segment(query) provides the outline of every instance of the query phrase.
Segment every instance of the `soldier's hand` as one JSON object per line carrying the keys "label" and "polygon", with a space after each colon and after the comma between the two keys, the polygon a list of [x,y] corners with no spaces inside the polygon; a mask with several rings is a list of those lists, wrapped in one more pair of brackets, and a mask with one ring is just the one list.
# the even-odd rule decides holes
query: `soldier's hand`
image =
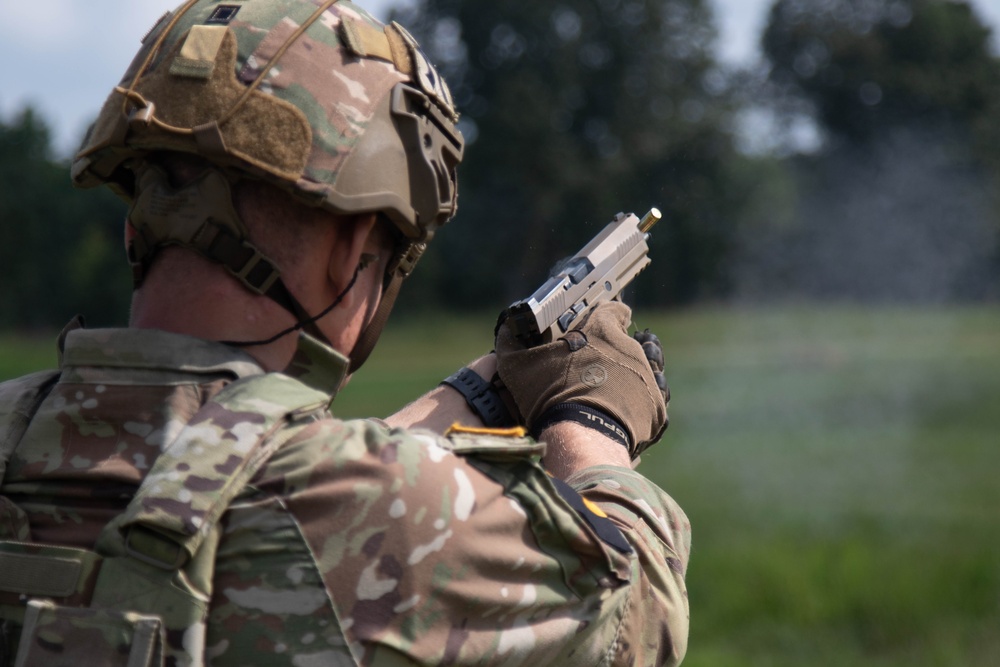
{"label": "soldier's hand", "polygon": [[505,324],[499,327],[496,341],[497,367],[501,379],[511,394],[529,429],[536,434],[548,425],[560,421],[574,421],[603,432],[626,446],[632,459],[660,438],[668,423],[666,399],[669,393],[665,381],[658,383],[654,370],[657,363],[662,377],[662,351],[657,340],[637,340],[627,333],[632,311],[619,301],[598,305],[576,328],[554,342],[526,349]]}
{"label": "soldier's hand", "polygon": [[[636,332],[632,337],[641,344],[644,353],[652,371],[657,385],[663,397],[666,406],[669,412],[670,391],[664,371],[665,365],[662,344],[658,337],[647,329],[642,332]],[[669,426],[669,414],[667,420]]]}

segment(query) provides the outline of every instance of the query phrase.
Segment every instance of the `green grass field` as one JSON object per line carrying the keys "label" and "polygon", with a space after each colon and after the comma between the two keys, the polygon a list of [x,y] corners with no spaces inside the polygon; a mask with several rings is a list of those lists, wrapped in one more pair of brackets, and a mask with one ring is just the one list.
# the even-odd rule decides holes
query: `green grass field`
{"label": "green grass field", "polygon": [[[638,323],[659,333],[665,344],[672,391],[671,426],[664,441],[646,456],[642,470],[674,495],[693,520],[694,546],[689,576],[692,619],[688,667],[913,666],[1000,666],[1000,321],[1000,309],[952,307],[922,310],[801,307],[759,310],[714,309],[641,317]],[[394,322],[368,364],[334,405],[341,416],[386,415],[491,345],[492,318],[432,319]],[[51,344],[0,337],[0,379],[43,366],[55,359]]]}

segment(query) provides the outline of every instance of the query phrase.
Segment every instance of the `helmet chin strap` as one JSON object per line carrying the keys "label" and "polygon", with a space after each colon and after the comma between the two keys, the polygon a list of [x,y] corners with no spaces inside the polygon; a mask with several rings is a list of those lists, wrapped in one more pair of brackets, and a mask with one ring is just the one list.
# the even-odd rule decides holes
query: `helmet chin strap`
{"label": "helmet chin strap", "polygon": [[[403,281],[409,274],[425,248],[425,244],[417,244],[420,248],[408,247],[399,259],[395,260],[395,267],[389,271],[379,304],[370,320],[359,336],[349,356],[350,363],[348,373],[354,373],[367,360],[382,332],[396,300]],[[360,273],[368,264],[363,261],[357,266],[350,282],[328,307],[314,316],[308,316],[289,292],[288,296],[296,307],[294,310],[284,303],[280,304],[294,314],[299,321],[294,325],[285,329],[266,339],[254,341],[221,341],[225,344],[238,347],[250,347],[270,344],[295,331],[302,330],[329,347],[333,347],[331,342],[315,323],[337,307],[355,284]]]}
{"label": "helmet chin strap", "polygon": [[383,330],[400,289],[403,278],[399,273],[393,273],[385,286],[378,306],[372,318],[359,336],[349,356],[350,362],[348,373],[354,373],[368,358]]}
{"label": "helmet chin strap", "polygon": [[409,276],[421,256],[426,249],[426,243],[408,243],[398,251],[387,269],[386,278],[378,308],[356,342],[349,356],[350,362],[349,373],[355,372],[368,358],[383,330],[395,302],[404,279]]}
{"label": "helmet chin strap", "polygon": [[284,303],[275,299],[279,304],[294,315],[297,320],[295,324],[279,332],[268,338],[254,341],[220,341],[224,344],[237,347],[252,347],[270,344],[291,333],[302,330],[331,348],[332,344],[315,322],[327,315],[341,303],[347,294],[354,286],[362,269],[366,268],[366,263],[359,263],[348,285],[339,293],[331,304],[316,315],[310,316],[298,302],[286,291],[290,302]]}

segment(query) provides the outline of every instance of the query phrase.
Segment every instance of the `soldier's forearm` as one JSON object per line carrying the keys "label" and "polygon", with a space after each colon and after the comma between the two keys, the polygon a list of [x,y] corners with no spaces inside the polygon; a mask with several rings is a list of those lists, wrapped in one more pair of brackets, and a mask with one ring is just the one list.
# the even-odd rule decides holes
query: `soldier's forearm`
{"label": "soldier's forearm", "polygon": [[[439,386],[407,405],[384,420],[392,427],[409,428],[424,428],[442,434],[455,423],[466,426],[479,427],[483,426],[482,420],[470,407],[463,396],[448,386]],[[468,367],[487,381],[494,376],[496,368],[495,355],[488,354],[470,363]]]}
{"label": "soldier's forearm", "polygon": [[[599,465],[614,465],[628,468],[632,467],[627,450],[617,443],[593,430],[571,422],[559,422],[542,431],[539,439],[548,444],[544,464],[555,477],[564,478],[582,469]],[[470,407],[462,395],[447,386],[439,386],[406,406],[385,420],[391,427],[410,428],[425,428],[438,433],[443,433],[456,422],[468,426],[483,426],[482,420]],[[493,377],[496,367],[495,355],[489,354],[471,362],[468,367],[485,380]]]}
{"label": "soldier's forearm", "polygon": [[632,467],[628,451],[625,447],[595,431],[573,422],[557,422],[543,431],[538,438],[547,445],[544,463],[547,470],[557,478],[564,479],[577,472],[590,467],[607,465],[628,468]]}

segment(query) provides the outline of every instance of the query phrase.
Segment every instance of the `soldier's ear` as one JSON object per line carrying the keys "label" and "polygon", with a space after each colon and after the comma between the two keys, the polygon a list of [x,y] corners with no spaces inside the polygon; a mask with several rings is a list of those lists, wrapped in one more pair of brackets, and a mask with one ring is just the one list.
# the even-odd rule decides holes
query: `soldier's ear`
{"label": "soldier's ear", "polygon": [[372,247],[370,240],[376,224],[376,216],[373,212],[348,216],[340,216],[336,221],[336,239],[330,255],[327,270],[329,279],[339,293],[347,288],[366,255],[377,254],[378,249]]}

